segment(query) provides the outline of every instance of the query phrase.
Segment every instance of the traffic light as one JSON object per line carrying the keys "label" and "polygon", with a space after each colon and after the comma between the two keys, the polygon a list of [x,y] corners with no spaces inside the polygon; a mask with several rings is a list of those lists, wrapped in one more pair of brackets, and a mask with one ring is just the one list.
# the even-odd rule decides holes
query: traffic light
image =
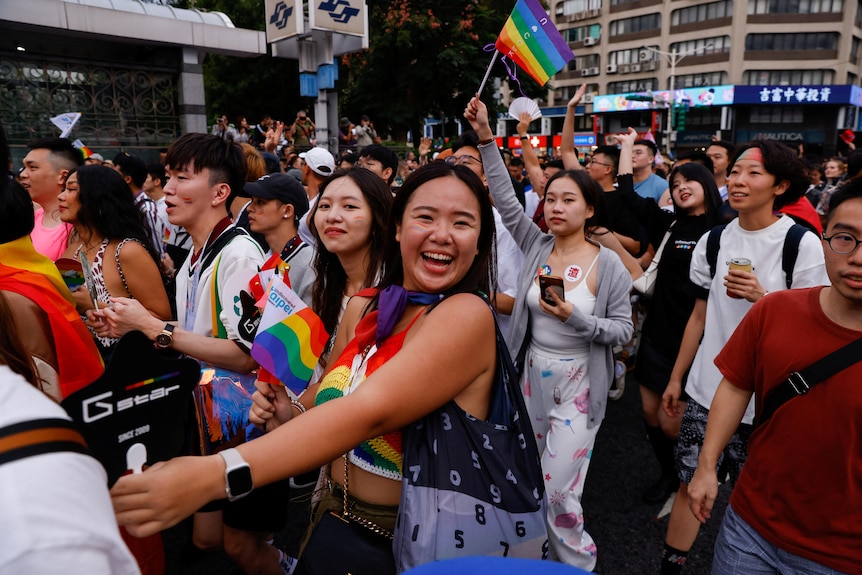
{"label": "traffic light", "polygon": [[687,106],[680,106],[675,109],[675,129],[678,131],[682,131],[686,129],[687,110]]}

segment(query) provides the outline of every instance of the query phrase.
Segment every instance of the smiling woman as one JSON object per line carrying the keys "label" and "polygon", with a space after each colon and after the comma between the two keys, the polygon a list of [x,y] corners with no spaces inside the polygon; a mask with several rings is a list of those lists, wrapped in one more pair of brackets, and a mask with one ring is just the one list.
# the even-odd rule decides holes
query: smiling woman
{"label": "smiling woman", "polygon": [[[465,168],[435,162],[419,169],[407,180],[395,200],[384,240],[387,265],[377,292],[354,297],[347,306],[333,347],[333,357],[339,357],[325,376],[315,401],[280,414],[287,420],[265,436],[237,448],[239,464],[249,470],[256,487],[329,463],[327,488],[316,514],[315,525],[331,510],[350,511],[349,518],[379,534],[394,530],[402,483],[400,430],[453,400],[459,408],[480,419],[488,418],[497,357],[493,316],[487,303],[473,293],[492,293],[492,250],[494,227],[490,201],[478,177]],[[141,475],[123,477],[112,490],[118,520],[136,534],[150,534],[176,523],[211,499],[225,498],[225,460],[219,456],[178,459],[154,466]],[[360,233],[369,244],[365,207],[357,202],[369,197],[355,190],[356,178],[340,176],[323,189],[314,220],[321,240],[339,250],[347,236]],[[327,542],[326,555],[353,561],[362,559],[353,539]],[[271,391],[257,392],[251,420],[263,424],[274,415]],[[394,572],[392,541],[372,534],[374,550],[389,556],[390,568],[379,573]],[[388,447],[370,460],[363,455],[382,445]],[[303,555],[297,573],[303,573],[303,563],[324,558]],[[360,377],[349,366],[362,365],[371,356]],[[422,290],[426,294],[418,298],[407,290]]]}
{"label": "smiling woman", "polygon": [[[486,106],[476,97],[467,104],[465,115],[484,144],[478,144],[489,189],[505,225],[525,255],[508,339],[509,347],[520,369],[521,387],[541,457],[549,503],[547,517],[551,558],[588,570],[595,568],[596,545],[585,529],[581,497],[595,439],[604,414],[613,371],[612,347],[627,342],[633,333],[629,297],[631,277],[615,253],[585,238],[585,226],[593,215],[600,188],[582,169],[556,172],[546,183],[544,214],[551,235],[543,233],[524,212],[516,198],[509,174],[493,139]],[[542,277],[554,275],[563,288],[564,298],[552,289],[545,289]]]}

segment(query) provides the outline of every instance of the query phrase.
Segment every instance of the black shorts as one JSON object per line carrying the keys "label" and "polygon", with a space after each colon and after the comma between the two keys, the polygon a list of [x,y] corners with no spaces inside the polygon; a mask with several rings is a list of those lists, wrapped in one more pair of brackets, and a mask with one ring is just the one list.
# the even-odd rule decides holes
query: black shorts
{"label": "black shorts", "polygon": [[[661,396],[666,388],[675,363],[676,357],[668,357],[658,350],[647,338],[643,338],[637,355],[637,359],[634,376],[637,382],[641,385]],[[685,391],[685,382],[688,372],[683,376],[683,386],[680,401],[688,401],[688,397]]]}

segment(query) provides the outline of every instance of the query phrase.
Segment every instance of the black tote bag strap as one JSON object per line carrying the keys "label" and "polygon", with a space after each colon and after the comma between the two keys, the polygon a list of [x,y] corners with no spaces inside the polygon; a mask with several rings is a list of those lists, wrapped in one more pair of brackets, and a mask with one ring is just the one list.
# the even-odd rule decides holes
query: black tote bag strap
{"label": "black tote bag strap", "polygon": [[760,426],[768,420],[780,406],[794,397],[807,394],[811,388],[856,363],[862,360],[862,337],[827,355],[805,369],[791,373],[786,380],[777,386],[766,398],[764,402],[764,407],[755,426]]}

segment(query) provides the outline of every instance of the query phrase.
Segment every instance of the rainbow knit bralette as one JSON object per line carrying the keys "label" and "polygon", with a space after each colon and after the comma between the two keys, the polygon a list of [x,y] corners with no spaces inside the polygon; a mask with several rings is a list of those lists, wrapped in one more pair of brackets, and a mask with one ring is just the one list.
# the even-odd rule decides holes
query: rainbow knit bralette
{"label": "rainbow knit bralette", "polygon": [[[384,364],[400,350],[407,332],[422,312],[420,311],[404,330],[385,339],[377,350],[367,356],[364,375],[357,381],[351,381],[351,372],[354,359],[373,348],[378,312],[373,311],[360,320],[356,328],[354,337],[321,382],[315,400],[315,405],[320,405],[328,401],[348,395],[378,368]],[[373,474],[400,481],[402,477],[402,433],[398,430],[364,441],[348,453],[349,462]]]}

